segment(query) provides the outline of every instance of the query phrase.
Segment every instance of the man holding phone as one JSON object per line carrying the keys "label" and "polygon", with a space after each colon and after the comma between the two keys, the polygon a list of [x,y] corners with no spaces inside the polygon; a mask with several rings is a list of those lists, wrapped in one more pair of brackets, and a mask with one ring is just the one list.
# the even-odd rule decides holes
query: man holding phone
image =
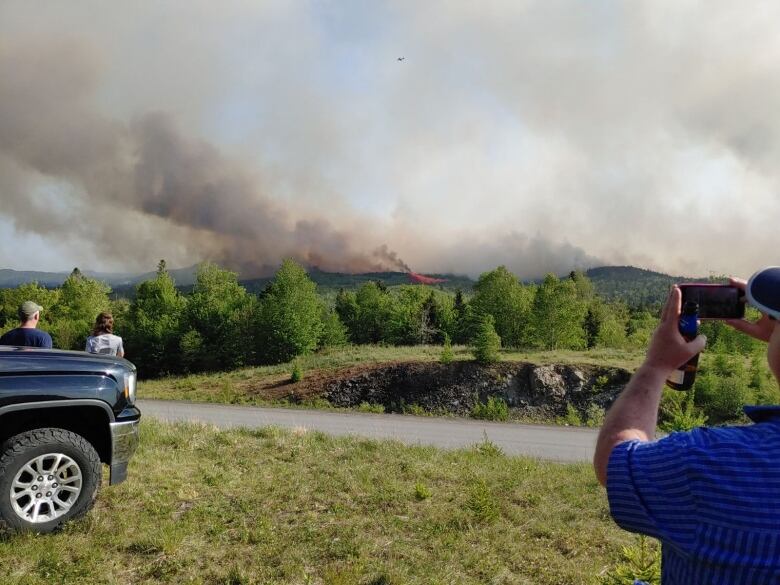
{"label": "man holding phone", "polygon": [[[780,407],[746,407],[745,412],[756,424],[740,427],[701,428],[688,432],[676,432],[654,441],[660,399],[665,381],[674,370],[704,349],[706,340],[702,335],[686,342],[678,330],[682,297],[681,289],[676,286],[671,291],[644,361],[609,411],[599,435],[594,460],[595,475],[606,488],[613,519],[624,529],[657,538],[662,542],[662,584],[780,584]],[[780,382],[780,328],[775,327],[776,322],[765,313],[759,321],[727,320],[736,329],[768,343],[768,362],[775,376]],[[780,269],[774,269],[775,288],[780,299]],[[745,292],[746,282],[732,278],[731,286]]]}

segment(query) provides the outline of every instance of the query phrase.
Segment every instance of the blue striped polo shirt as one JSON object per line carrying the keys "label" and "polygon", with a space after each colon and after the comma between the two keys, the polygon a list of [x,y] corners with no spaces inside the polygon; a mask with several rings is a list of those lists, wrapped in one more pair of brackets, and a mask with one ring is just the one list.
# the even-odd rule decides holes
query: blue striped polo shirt
{"label": "blue striped polo shirt", "polygon": [[610,456],[607,472],[607,491],[611,514],[617,524],[626,530],[658,538],[662,544],[662,584],[667,585],[697,585],[780,584],[780,406],[745,407],[745,412],[756,423],[748,426],[701,428],[688,432],[675,432],[655,442],[627,441],[616,446]]}

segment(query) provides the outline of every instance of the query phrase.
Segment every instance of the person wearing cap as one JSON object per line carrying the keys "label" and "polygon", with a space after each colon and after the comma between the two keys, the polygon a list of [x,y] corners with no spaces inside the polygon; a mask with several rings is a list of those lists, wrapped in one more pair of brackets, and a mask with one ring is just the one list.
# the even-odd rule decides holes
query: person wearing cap
{"label": "person wearing cap", "polygon": [[47,333],[37,329],[40,318],[40,313],[43,308],[32,301],[25,301],[20,307],[18,312],[20,321],[19,327],[12,329],[0,337],[0,345],[31,347],[52,349],[52,337]]}
{"label": "person wearing cap", "polygon": [[[745,413],[755,424],[744,426],[699,428],[686,432],[675,432],[659,440],[654,439],[660,400],[665,381],[673,371],[705,348],[706,339],[701,335],[687,342],[678,331],[682,293],[676,285],[671,292],[643,363],[608,412],[598,438],[594,458],[596,477],[606,488],[612,517],[621,528],[658,539],[662,546],[662,584],[780,584],[780,406],[745,406]],[[732,278],[731,285],[746,290],[748,301],[764,314],[756,323],[744,320],[727,321],[734,328],[768,343],[768,362],[775,376],[780,382],[780,329],[772,318],[780,315],[780,272],[778,268],[771,302],[760,303],[751,292],[751,285],[764,281],[760,271],[748,283]]]}

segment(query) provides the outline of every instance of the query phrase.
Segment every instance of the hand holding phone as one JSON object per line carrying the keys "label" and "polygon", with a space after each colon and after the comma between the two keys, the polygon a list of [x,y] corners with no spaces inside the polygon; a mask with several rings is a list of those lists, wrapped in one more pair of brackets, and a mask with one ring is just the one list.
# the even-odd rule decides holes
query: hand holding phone
{"label": "hand holding phone", "polygon": [[743,319],[745,312],[745,293],[743,289],[732,284],[727,285],[719,284],[691,283],[679,284],[682,295],[682,302],[683,306],[688,302],[694,302],[698,304],[698,313],[699,319],[718,319],[722,320],[737,319]]}

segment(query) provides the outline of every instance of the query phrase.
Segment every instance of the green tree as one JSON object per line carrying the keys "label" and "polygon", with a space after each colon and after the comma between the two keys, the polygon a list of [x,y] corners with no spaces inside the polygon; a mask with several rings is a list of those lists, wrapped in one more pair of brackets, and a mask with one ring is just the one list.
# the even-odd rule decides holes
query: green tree
{"label": "green tree", "polygon": [[22,303],[29,300],[42,306],[40,328],[47,329],[50,325],[54,315],[53,311],[58,303],[60,294],[59,289],[48,289],[35,282],[21,284],[17,288],[7,289],[0,289],[0,327],[4,330],[16,327],[19,323],[18,310]]}
{"label": "green tree", "polygon": [[348,334],[346,326],[342,322],[336,311],[329,309],[323,304],[322,307],[322,319],[323,329],[318,343],[318,347],[333,347],[345,345],[348,341]]}
{"label": "green tree", "polygon": [[[185,334],[190,331],[196,332],[201,340],[199,351],[190,354],[192,370],[200,370],[231,369],[248,363],[252,357],[252,333],[251,328],[255,306],[254,300],[238,282],[236,273],[222,269],[211,263],[204,263],[198,269],[194,286],[186,306],[185,318],[182,329]],[[190,348],[197,347],[196,336],[191,333],[187,340],[192,342]]]}
{"label": "green tree", "polygon": [[111,290],[109,286],[100,281],[85,276],[76,267],[60,287],[58,302],[52,310],[51,333],[55,346],[64,349],[84,349],[86,338],[90,333],[95,320],[98,314],[110,308],[109,294]]}
{"label": "green tree", "polygon": [[654,331],[658,324],[658,319],[646,310],[635,310],[630,313],[627,329],[628,342],[631,347],[638,348],[646,348]]}
{"label": "green tree", "polygon": [[354,327],[349,331],[354,342],[361,343],[376,343],[389,340],[393,317],[396,312],[395,307],[395,299],[390,295],[385,287],[377,282],[373,281],[361,285],[356,294],[356,302],[358,309]]}
{"label": "green tree", "polygon": [[476,333],[474,337],[472,351],[476,361],[482,364],[490,364],[499,361],[500,357],[501,338],[496,332],[492,315],[483,315]]}
{"label": "green tree", "polygon": [[471,336],[469,329],[470,320],[469,322],[470,307],[465,298],[461,289],[457,289],[453,304],[453,315],[452,336],[455,342],[460,344],[464,344],[468,342]]}
{"label": "green tree", "polygon": [[516,276],[505,267],[501,266],[494,270],[482,274],[474,286],[475,294],[471,300],[470,305],[476,318],[480,319],[482,315],[491,315],[494,320],[496,331],[506,346],[519,346],[524,340],[524,330],[528,323],[529,314],[532,298],[532,292],[520,283]]}
{"label": "green tree", "polygon": [[300,355],[313,351],[317,346],[323,332],[323,304],[316,290],[316,285],[308,276],[305,270],[294,261],[289,259],[284,261],[276,274],[260,304],[258,315],[258,358],[264,362],[279,363],[288,361]]}
{"label": "green tree", "polygon": [[582,349],[586,343],[583,323],[587,310],[584,302],[578,298],[576,285],[570,278],[562,281],[552,274],[548,274],[536,292],[531,313],[531,341],[533,345],[546,349]]}
{"label": "green tree", "polygon": [[139,373],[143,376],[154,376],[178,371],[184,366],[190,366],[191,358],[195,355],[192,351],[192,333],[186,340],[180,339],[186,305],[186,300],[175,287],[175,282],[168,272],[164,260],[160,260],[155,278],[139,283],[136,287],[136,294],[130,304],[126,320],[128,324],[125,345],[128,355],[139,367]]}
{"label": "green tree", "polygon": [[596,296],[595,288],[591,280],[587,277],[585,273],[581,271],[572,271],[569,276],[569,279],[574,282],[577,296],[579,299],[587,303],[594,299]]}
{"label": "green tree", "polygon": [[353,331],[357,333],[359,308],[358,306],[355,293],[342,288],[337,293],[335,301],[335,311],[339,318],[346,328],[348,337],[353,341],[357,341],[357,336],[353,336]]}
{"label": "green tree", "polygon": [[393,300],[391,304],[392,313],[390,327],[386,340],[396,344],[408,345],[438,343],[444,340],[444,334],[449,334],[453,327],[454,321],[453,301],[451,295],[424,286],[414,285],[403,285],[391,293]]}
{"label": "green tree", "polygon": [[604,314],[597,333],[596,345],[600,347],[619,348],[624,348],[627,344],[627,336],[626,332],[628,317],[628,309],[623,305],[618,303],[615,303],[604,306]]}
{"label": "green tree", "polygon": [[583,323],[583,327],[585,338],[587,348],[592,348],[596,346],[598,342],[599,333],[606,318],[607,310],[604,303],[601,299],[597,298],[591,301],[588,305],[585,317]]}

